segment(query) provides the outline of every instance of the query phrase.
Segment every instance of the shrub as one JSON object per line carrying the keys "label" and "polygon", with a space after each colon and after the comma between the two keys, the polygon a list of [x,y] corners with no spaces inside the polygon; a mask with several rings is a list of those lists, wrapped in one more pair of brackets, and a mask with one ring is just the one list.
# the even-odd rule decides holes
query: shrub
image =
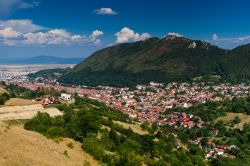
{"label": "shrub", "polygon": [[52,127],[52,120],[48,113],[42,113],[38,112],[37,116],[32,119],[25,124],[24,127],[25,129],[30,130],[36,131],[43,134],[46,134],[47,130],[51,127]]}
{"label": "shrub", "polygon": [[74,147],[74,144],[71,142],[66,145],[71,149],[75,148]]}
{"label": "shrub", "polygon": [[0,105],[4,105],[7,100],[9,100],[10,96],[6,93],[4,93],[0,95]]}
{"label": "shrub", "polygon": [[69,157],[67,150],[65,150],[63,154],[67,157]]}
{"label": "shrub", "polygon": [[63,136],[65,136],[65,132],[64,128],[55,126],[54,126],[50,128],[49,128],[46,133],[46,134],[49,138],[53,138]]}
{"label": "shrub", "polygon": [[232,123],[233,121],[233,124],[237,124],[241,122],[241,119],[237,116],[233,119]]}

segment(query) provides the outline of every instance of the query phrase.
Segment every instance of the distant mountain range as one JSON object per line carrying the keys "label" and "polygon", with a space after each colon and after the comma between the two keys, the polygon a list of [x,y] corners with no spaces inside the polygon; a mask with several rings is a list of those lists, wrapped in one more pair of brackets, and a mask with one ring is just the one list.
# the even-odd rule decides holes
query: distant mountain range
{"label": "distant mountain range", "polygon": [[80,63],[83,59],[84,58],[63,58],[52,56],[47,56],[44,55],[40,56],[33,57],[27,58],[23,58],[9,59],[5,59],[1,60],[0,58],[0,64],[76,64]]}
{"label": "distant mountain range", "polygon": [[232,82],[250,81],[250,44],[238,47],[232,50],[223,49],[203,41],[189,39],[172,35],[170,35],[163,39],[155,38],[151,38],[147,40],[129,43],[120,44],[100,50],[95,53],[76,66],[72,69],[68,69],[59,79],[60,82],[68,84],[102,85],[123,86],[127,86],[147,83],[151,81],[163,82],[180,81],[189,81],[200,76],[218,75],[224,80]]}

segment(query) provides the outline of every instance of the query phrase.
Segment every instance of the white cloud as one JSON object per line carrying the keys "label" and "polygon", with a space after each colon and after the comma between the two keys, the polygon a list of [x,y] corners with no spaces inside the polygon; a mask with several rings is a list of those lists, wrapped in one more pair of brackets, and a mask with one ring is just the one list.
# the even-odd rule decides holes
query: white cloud
{"label": "white cloud", "polygon": [[35,2],[28,3],[26,2],[21,2],[18,7],[18,8],[23,9],[34,8],[39,6],[40,4],[40,3],[35,1]]}
{"label": "white cloud", "polygon": [[23,19],[19,20],[13,20],[1,21],[0,19],[0,29],[2,29],[10,27],[16,30],[17,31],[19,31],[23,33],[29,32],[33,32],[47,29],[47,28],[37,25],[36,25],[31,21],[33,20],[26,19]]}
{"label": "white cloud", "polygon": [[121,43],[128,42],[132,40],[133,41],[138,41],[147,39],[151,37],[150,34],[146,33],[140,34],[135,32],[131,29],[127,27],[125,27],[120,30],[122,31],[117,32],[115,35],[117,39],[116,40],[117,43]]}
{"label": "white cloud", "polygon": [[7,28],[1,29],[0,30],[0,38],[8,38],[6,39],[12,38],[16,38],[20,36],[20,33],[19,33],[10,27]]}
{"label": "white cloud", "polygon": [[212,40],[208,41],[210,42],[221,47],[226,48],[232,48],[237,47],[237,46],[246,44],[250,43],[250,35],[243,36],[239,37],[223,38],[221,38],[216,34],[215,33],[212,37]]}
{"label": "white cloud", "polygon": [[92,32],[91,38],[94,40],[98,37],[104,34],[103,32],[99,30],[96,30]]}
{"label": "white cloud", "polygon": [[114,15],[119,14],[111,8],[103,8],[105,7],[98,9],[93,10],[95,11],[93,12],[99,15]]}
{"label": "white cloud", "polygon": [[103,35],[104,33],[103,32],[99,30],[94,30],[96,31],[93,31],[91,35],[89,37],[92,43],[93,41],[94,45],[99,45],[101,42],[101,40],[97,38]]}
{"label": "white cloud", "polygon": [[93,44],[95,45],[99,45],[101,42],[101,40],[100,39],[96,39]]}
{"label": "white cloud", "polygon": [[0,0],[0,16],[8,15],[17,10],[18,9],[23,9],[34,8],[38,6],[39,6],[39,2],[35,1],[31,2],[26,2],[23,0]]}
{"label": "white cloud", "polygon": [[73,40],[78,41],[76,40],[81,40],[82,36],[80,35],[72,35],[71,38]]}
{"label": "white cloud", "polygon": [[212,36],[213,40],[218,40],[219,38],[217,34],[213,34],[213,38]]}
{"label": "white cloud", "polygon": [[79,41],[79,37],[75,37],[78,35],[72,35],[68,32],[62,29],[54,29],[44,32],[32,33],[28,33],[23,35],[24,39],[23,38],[22,43],[27,44],[31,44],[48,45],[69,45],[75,42]]}
{"label": "white cloud", "polygon": [[52,36],[66,38],[68,38],[72,35],[70,33],[62,29],[55,29],[48,31],[48,35],[49,34]]}
{"label": "white cloud", "polygon": [[178,33],[173,32],[169,32],[168,35],[169,36],[170,36],[182,37],[184,36]]}
{"label": "white cloud", "polygon": [[140,35],[138,35],[140,34],[136,35],[135,41],[139,41],[149,39],[147,38],[151,38],[151,35],[148,33],[144,33]]}
{"label": "white cloud", "polygon": [[68,45],[79,44],[88,43],[96,45],[101,43],[101,40],[98,38],[105,33],[101,32],[103,31],[97,30],[93,31],[91,35],[87,35],[73,34],[63,29],[51,29],[45,28],[41,26],[33,24],[31,20],[9,20],[5,21],[0,21],[0,45],[55,45]]}

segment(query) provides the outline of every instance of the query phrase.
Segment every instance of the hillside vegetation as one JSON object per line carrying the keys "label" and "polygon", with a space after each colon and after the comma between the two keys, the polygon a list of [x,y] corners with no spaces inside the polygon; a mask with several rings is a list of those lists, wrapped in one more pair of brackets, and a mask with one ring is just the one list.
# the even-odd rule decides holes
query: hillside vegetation
{"label": "hillside vegetation", "polygon": [[[76,103],[69,105],[62,104],[57,106],[60,110],[64,112],[64,115],[53,118],[46,114],[40,113],[35,117],[25,123],[24,127],[29,130],[36,131],[51,139],[66,138],[71,138],[82,143],[83,150],[90,154],[103,165],[116,166],[136,166],[147,165],[152,166],[179,165],[177,166],[191,165],[201,166],[208,165],[230,165],[235,166],[239,165],[246,166],[250,164],[249,151],[249,146],[250,126],[248,121],[244,121],[243,116],[248,117],[250,113],[250,98],[241,98],[230,101],[226,101],[214,103],[208,103],[186,109],[176,108],[165,112],[178,111],[182,111],[201,118],[202,123],[202,127],[185,128],[166,125],[158,125],[154,123],[150,126],[140,125],[124,114],[107,106],[103,103],[85,98],[76,97]],[[212,148],[207,144],[209,140],[213,141],[215,145],[236,146],[237,148],[226,152],[236,157],[234,159],[219,156],[209,159],[205,158],[206,150]],[[221,121],[220,118],[224,118],[229,116],[233,113],[239,115],[239,118],[228,119],[229,121]],[[189,141],[201,138],[199,145],[195,145]],[[216,136],[212,132],[215,130],[220,131]],[[238,129],[238,125],[242,125],[242,128]],[[241,120],[245,122],[247,123],[241,124]]]}
{"label": "hillside vegetation", "polygon": [[147,83],[151,81],[163,82],[178,81],[188,81],[200,76],[219,75],[224,80],[235,82],[248,81],[250,77],[250,45],[241,46],[232,50],[226,50],[202,41],[186,39],[182,37],[169,36],[163,39],[153,38],[144,41],[140,41],[132,43],[119,44],[111,47],[106,48],[95,53],[74,68],[65,72],[59,79],[62,83],[71,84],[99,85],[128,86],[135,85],[141,83]]}
{"label": "hillside vegetation", "polygon": [[196,149],[197,154],[193,153],[191,154],[185,149],[180,149],[176,150],[176,146],[175,144],[177,140],[174,136],[170,134],[159,132],[156,134],[150,134],[146,131],[144,131],[125,115],[117,110],[108,107],[103,103],[96,101],[86,99],[76,98],[76,103],[68,106],[64,105],[57,105],[65,114],[61,117],[52,118],[46,114],[41,113],[25,124],[25,129],[36,131],[43,134],[49,138],[55,139],[59,137],[68,137],[73,139],[82,143],[83,150],[90,154],[104,165],[117,166],[133,166],[150,165],[154,166],[161,165],[177,165],[184,166],[183,162],[189,165],[204,165],[205,163],[202,150]]}
{"label": "hillside vegetation", "polygon": [[32,73],[28,75],[30,78],[34,78],[41,77],[45,78],[58,79],[60,75],[66,71],[66,69],[45,69],[47,70],[42,70],[35,73]]}

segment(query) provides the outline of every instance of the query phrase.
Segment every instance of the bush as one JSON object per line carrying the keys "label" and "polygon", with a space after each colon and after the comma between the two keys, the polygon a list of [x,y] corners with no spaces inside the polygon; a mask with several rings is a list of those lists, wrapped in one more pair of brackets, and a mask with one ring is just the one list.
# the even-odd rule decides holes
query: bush
{"label": "bush", "polygon": [[233,124],[237,124],[241,122],[241,119],[237,116],[233,119],[232,123],[233,121]]}
{"label": "bush", "polygon": [[89,153],[94,156],[94,158],[100,161],[104,161],[106,157],[104,149],[99,142],[95,137],[88,137],[83,139],[82,148],[88,153]]}
{"label": "bush", "polygon": [[80,141],[89,134],[96,134],[101,126],[99,117],[94,114],[90,111],[86,110],[81,110],[77,113],[71,112],[71,114],[65,114],[64,119],[66,127],[67,132],[69,136],[79,141]]}
{"label": "bush", "polygon": [[9,100],[10,96],[6,93],[4,93],[0,95],[0,105],[4,105],[7,100]]}
{"label": "bush", "polygon": [[74,147],[74,144],[71,142],[66,145],[71,149],[75,148]]}
{"label": "bush", "polygon": [[46,135],[50,138],[54,138],[62,136],[65,136],[65,132],[64,128],[55,126],[52,127],[47,130]]}
{"label": "bush", "polygon": [[43,134],[46,134],[48,129],[51,127],[52,127],[52,118],[48,115],[50,114],[44,113],[42,113],[38,112],[37,116],[32,119],[26,123],[25,122],[24,128],[28,130],[31,130],[36,131]]}
{"label": "bush", "polygon": [[67,157],[69,158],[69,156],[67,150],[65,150],[63,154]]}

